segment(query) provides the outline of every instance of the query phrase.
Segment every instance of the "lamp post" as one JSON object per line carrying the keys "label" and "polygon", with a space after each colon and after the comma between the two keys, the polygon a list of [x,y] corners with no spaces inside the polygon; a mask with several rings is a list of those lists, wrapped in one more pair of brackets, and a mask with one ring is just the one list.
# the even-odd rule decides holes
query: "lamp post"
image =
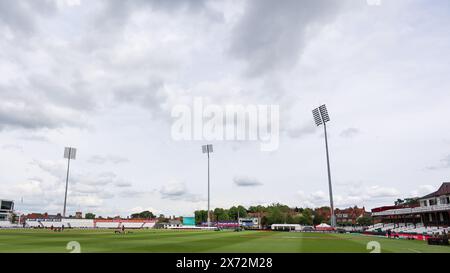
{"label": "lamp post", "polygon": [[64,151],[64,158],[66,158],[68,159],[67,172],[66,178],[65,195],[64,202],[63,217],[67,216],[66,215],[67,194],[68,188],[68,184],[70,165],[70,160],[76,158],[76,148],[68,147],[66,147]]}
{"label": "lamp post", "polygon": [[207,144],[209,145],[203,145],[202,148],[202,152],[207,154],[208,164],[207,163],[208,169],[207,173],[208,181],[208,201],[207,220],[207,224],[209,228],[210,226],[210,153],[214,152],[213,151],[213,145],[211,144]]}
{"label": "lamp post", "polygon": [[327,164],[328,179],[329,187],[330,205],[331,213],[331,226],[334,227],[336,226],[336,220],[334,211],[333,196],[332,190],[331,175],[329,157],[327,134],[326,123],[330,121],[330,120],[326,106],[327,105],[322,105],[312,111],[316,125],[319,126],[323,124],[324,129],[325,141],[326,152]]}

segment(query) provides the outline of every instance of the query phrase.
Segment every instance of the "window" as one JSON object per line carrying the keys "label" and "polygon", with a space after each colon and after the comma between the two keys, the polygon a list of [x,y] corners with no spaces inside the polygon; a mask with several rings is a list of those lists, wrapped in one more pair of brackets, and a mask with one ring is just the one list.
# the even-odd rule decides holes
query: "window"
{"label": "window", "polygon": [[448,197],[443,197],[441,198],[440,199],[440,204],[448,204]]}
{"label": "window", "polygon": [[423,206],[426,207],[427,207],[427,200],[423,200],[425,201],[422,201]]}
{"label": "window", "polygon": [[430,199],[429,202],[430,206],[433,206],[437,204],[437,200],[435,199]]}

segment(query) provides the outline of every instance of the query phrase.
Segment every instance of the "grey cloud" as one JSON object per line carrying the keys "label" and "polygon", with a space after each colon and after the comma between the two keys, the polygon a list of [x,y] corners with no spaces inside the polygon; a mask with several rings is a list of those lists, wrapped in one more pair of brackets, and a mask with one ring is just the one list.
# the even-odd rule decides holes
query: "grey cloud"
{"label": "grey cloud", "polygon": [[13,33],[18,34],[25,35],[29,35],[33,34],[36,30],[38,16],[49,15],[53,14],[56,10],[56,2],[51,0],[20,1],[9,0],[0,1],[0,21],[1,25],[8,27]]}
{"label": "grey cloud", "polygon": [[440,164],[434,166],[430,166],[426,168],[429,170],[433,170],[444,169],[450,168],[450,155],[447,155],[447,156],[443,158],[440,160]]}
{"label": "grey cloud", "polygon": [[136,190],[122,190],[124,191],[120,191],[118,195],[123,198],[140,198],[148,196],[155,193],[155,191],[154,190],[150,191]]}
{"label": "grey cloud", "polygon": [[48,161],[34,160],[31,164],[36,166],[43,171],[58,179],[62,179],[65,178],[65,168],[66,168],[65,164],[64,164],[60,162]]}
{"label": "grey cloud", "polygon": [[82,183],[93,185],[97,185],[101,186],[111,184],[117,181],[117,176],[115,173],[111,172],[106,172],[98,174],[96,177],[89,177],[84,179],[80,177],[76,180]]}
{"label": "grey cloud", "polygon": [[120,39],[133,14],[145,10],[151,16],[151,11],[159,12],[163,12],[177,17],[181,14],[193,15],[196,19],[199,15],[207,18],[211,22],[223,22],[223,15],[221,11],[217,11],[209,7],[207,0],[172,0],[168,1],[162,0],[105,0],[97,2],[98,6],[94,17],[89,18],[88,23],[89,27],[96,29],[86,36],[80,46],[86,50],[93,51],[107,47],[109,47]]}
{"label": "grey cloud", "polygon": [[[122,103],[139,105],[150,111],[154,117],[167,119],[171,117],[161,108],[167,101],[167,94],[163,91],[165,77],[178,67],[179,63],[178,57],[164,55],[165,49],[154,49],[158,52],[148,51],[143,58],[119,60],[115,57],[115,45],[125,41],[120,34],[116,35],[118,40],[115,44],[106,36],[121,33],[129,17],[132,13],[146,8],[166,12],[184,12],[195,13],[209,10],[205,0],[194,1],[146,1],[142,0],[132,1],[105,1],[89,4],[93,12],[82,16],[83,21],[91,22],[94,17],[97,22],[88,24],[93,28],[85,29],[83,24],[79,25],[80,37],[74,41],[58,33],[53,41],[42,35],[36,35],[36,42],[27,43],[26,51],[18,50],[15,41],[8,41],[2,49],[6,52],[13,69],[25,68],[25,73],[0,83],[0,130],[23,128],[28,130],[53,129],[68,127],[88,127],[89,115],[106,107]],[[34,32],[38,15],[51,15],[57,12],[56,1],[0,1],[0,23],[15,31]],[[101,44],[94,53],[81,46],[86,39]],[[97,78],[89,74],[84,74],[83,69],[90,69],[104,72],[104,76]],[[45,70],[39,70],[38,74],[28,68],[43,62]],[[110,26],[112,23],[111,29],[101,29],[101,25]],[[149,79],[147,84],[135,79]],[[129,78],[128,82],[124,83],[123,78]],[[116,81],[118,74],[121,80]]]}
{"label": "grey cloud", "polygon": [[[85,174],[81,175],[77,173],[71,173],[69,192],[69,207],[73,207],[75,204],[87,207],[98,207],[102,205],[104,200],[114,198],[116,195],[120,197],[124,195],[119,189],[133,186],[129,182],[119,179],[115,173],[109,172],[95,174]],[[63,188],[61,183],[65,178],[65,165],[59,162],[47,161],[35,161],[34,164],[38,166],[40,169],[54,177],[54,181],[51,179],[44,179],[37,177],[31,178],[26,182],[18,184],[13,190],[19,196],[25,196],[27,201],[27,206],[31,206],[28,200],[35,200],[39,195],[42,200],[36,201],[38,205],[49,207],[54,207],[58,208],[61,202],[60,198],[63,194]],[[112,185],[106,190],[105,185]]]}
{"label": "grey cloud", "polygon": [[6,144],[2,146],[2,149],[5,150],[13,150],[21,152],[24,152],[24,150],[22,146],[21,145],[11,144]]}
{"label": "grey cloud", "polygon": [[162,117],[163,116],[169,116],[163,114],[162,106],[167,99],[167,95],[163,89],[164,85],[163,81],[158,80],[156,81],[152,81],[145,85],[130,85],[122,86],[118,87],[113,90],[114,98],[117,103],[121,103],[136,104],[140,105],[150,111],[151,111],[154,116]]}
{"label": "grey cloud", "polygon": [[185,184],[183,183],[170,183],[168,184],[163,186],[160,190],[161,198],[163,199],[184,201],[193,202],[198,202],[203,200],[205,199],[196,194],[193,194],[188,191]]}
{"label": "grey cloud", "polygon": [[307,135],[312,134],[316,132],[316,128],[312,125],[306,125],[304,126],[295,128],[291,128],[283,129],[284,131],[289,137],[294,138],[300,138]]}
{"label": "grey cloud", "polygon": [[122,188],[131,187],[132,185],[132,183],[125,181],[118,181],[120,182],[116,182],[114,185],[117,187]]}
{"label": "grey cloud", "polygon": [[[93,174],[81,174],[72,172],[70,178],[72,184],[77,186],[76,190],[77,189],[81,189],[86,190],[92,192],[99,191],[100,187],[108,185],[113,185],[119,188],[131,187],[131,183],[118,177],[114,172],[105,172]],[[60,162],[48,161],[42,161],[36,160],[32,163],[45,172],[49,174],[58,180],[64,180],[66,177],[66,168],[65,163]]]}
{"label": "grey cloud", "polygon": [[[49,93],[49,88],[42,86],[40,88],[32,85],[24,86],[0,85],[0,129],[11,128],[39,129],[44,128],[52,129],[67,126],[83,127],[80,116],[82,113],[77,108],[73,108],[73,105],[69,99],[64,103],[57,98],[61,93],[65,93],[63,89],[55,90],[54,94]],[[78,94],[75,96],[83,96],[83,94]]]}
{"label": "grey cloud", "polygon": [[359,134],[361,132],[358,129],[354,128],[350,128],[343,130],[340,134],[341,137],[347,138],[351,138]]}
{"label": "grey cloud", "polygon": [[115,164],[126,163],[130,161],[126,158],[118,156],[110,155],[103,156],[99,155],[93,155],[95,156],[91,156],[87,161],[90,163],[95,164],[102,164],[111,163]]}
{"label": "grey cloud", "polygon": [[247,71],[247,75],[252,76],[257,76],[274,70],[289,68],[295,65],[299,56],[306,45],[306,40],[310,29],[321,23],[329,21],[334,18],[340,5],[340,1],[318,0],[286,0],[281,3],[273,0],[258,0],[248,2],[245,13],[239,22],[235,27],[230,48],[230,53],[233,57],[244,60],[248,63]]}
{"label": "grey cloud", "polygon": [[181,183],[173,183],[166,185],[161,188],[160,193],[165,197],[169,197],[167,198],[174,197],[179,197],[184,195],[188,192],[187,191],[185,184]]}
{"label": "grey cloud", "polygon": [[60,124],[55,122],[52,118],[45,113],[38,111],[34,112],[29,110],[22,109],[20,113],[0,110],[0,130],[7,128],[24,128],[28,129],[51,128],[57,128]]}
{"label": "grey cloud", "polygon": [[8,103],[4,102],[0,102],[0,131],[9,128],[38,129],[46,128],[51,129],[58,128],[62,127],[66,125],[80,127],[81,125],[76,121],[62,116],[58,117],[51,113],[51,111],[47,111],[43,108],[31,105],[27,106],[21,105],[13,105],[15,104],[5,105]]}
{"label": "grey cloud", "polygon": [[22,140],[30,141],[43,142],[50,142],[49,138],[45,137],[47,136],[32,134],[25,134],[19,137],[18,138]]}
{"label": "grey cloud", "polygon": [[33,74],[28,77],[29,87],[31,89],[41,98],[43,103],[49,103],[63,106],[69,108],[81,110],[93,110],[96,104],[94,97],[90,91],[85,89],[85,84],[79,79],[70,79],[69,83],[60,84],[54,77]]}
{"label": "grey cloud", "polygon": [[233,180],[234,184],[241,187],[252,187],[264,185],[260,181],[255,178],[253,178],[245,176],[236,176],[238,177],[234,177]]}
{"label": "grey cloud", "polygon": [[105,30],[108,29],[113,29],[118,32],[126,25],[129,18],[133,12],[145,9],[150,9],[172,13],[180,11],[197,12],[204,10],[206,7],[206,0],[173,0],[169,1],[157,0],[104,0],[102,3],[102,8],[99,15],[95,20],[95,24],[94,25]]}
{"label": "grey cloud", "polygon": [[147,8],[169,12],[184,10],[192,12],[196,12],[201,10],[206,7],[206,0],[173,0],[169,1],[159,0],[106,0],[102,2],[103,6],[103,12],[105,16],[108,20],[114,20],[117,22],[123,23],[130,15],[134,11],[141,10]]}

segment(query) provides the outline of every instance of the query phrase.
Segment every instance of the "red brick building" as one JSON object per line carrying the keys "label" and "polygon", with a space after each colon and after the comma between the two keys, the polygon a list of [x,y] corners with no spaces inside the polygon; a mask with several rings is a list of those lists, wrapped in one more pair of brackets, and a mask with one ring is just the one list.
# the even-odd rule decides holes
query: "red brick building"
{"label": "red brick building", "polygon": [[324,220],[324,221],[328,222],[330,220],[331,210],[329,207],[319,207],[321,208],[317,208],[314,210],[316,214],[323,218]]}
{"label": "red brick building", "polygon": [[346,209],[340,210],[342,209],[335,209],[336,221],[338,225],[347,225],[351,224],[352,225],[356,225],[359,218],[366,217],[370,217],[370,213],[365,210],[365,207],[359,208],[356,206],[352,208],[351,207]]}

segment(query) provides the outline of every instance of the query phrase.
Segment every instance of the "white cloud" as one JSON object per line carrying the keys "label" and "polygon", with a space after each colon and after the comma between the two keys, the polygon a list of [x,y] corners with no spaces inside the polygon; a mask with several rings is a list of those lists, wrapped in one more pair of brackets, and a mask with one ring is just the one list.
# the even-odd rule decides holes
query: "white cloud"
{"label": "white cloud", "polygon": [[399,195],[400,194],[398,190],[394,188],[388,187],[374,186],[368,187],[370,188],[365,189],[365,193],[370,197],[376,198],[377,197],[395,197]]}
{"label": "white cloud", "polygon": [[422,197],[433,192],[437,190],[438,189],[434,186],[430,185],[421,185],[416,189],[412,191],[411,190],[410,196],[413,197]]}
{"label": "white cloud", "polygon": [[95,207],[99,207],[103,205],[103,200],[97,196],[95,195],[84,195],[80,196],[74,196],[72,202],[76,204],[84,204],[82,205],[91,208]]}
{"label": "white cloud", "polygon": [[[377,186],[379,185],[371,186],[360,186],[355,185],[348,187],[348,185],[345,187],[349,190],[339,191],[339,193],[334,192],[333,196],[335,207],[341,207],[341,208],[353,206],[366,206],[381,198],[381,199],[390,198],[394,200],[402,197],[400,192],[396,188]],[[329,194],[323,191],[317,191],[310,193],[306,193],[303,191],[297,191],[298,202],[300,206],[311,207],[329,206]]]}

